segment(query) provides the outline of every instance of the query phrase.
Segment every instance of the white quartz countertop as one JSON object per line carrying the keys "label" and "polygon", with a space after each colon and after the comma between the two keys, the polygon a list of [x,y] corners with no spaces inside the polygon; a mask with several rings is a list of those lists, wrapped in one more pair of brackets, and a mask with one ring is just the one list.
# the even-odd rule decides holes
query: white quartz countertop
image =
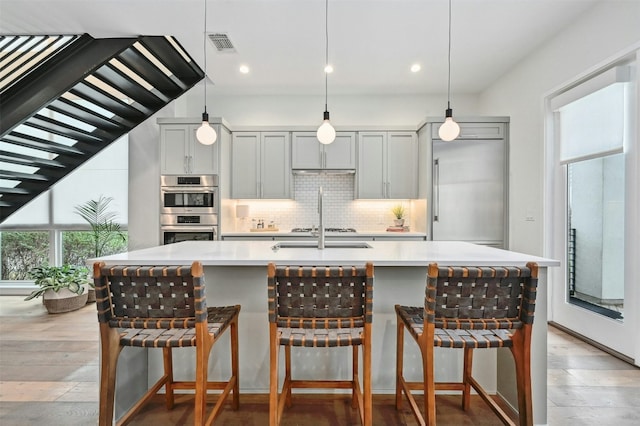
{"label": "white quartz countertop", "polygon": [[[328,238],[338,238],[343,239],[367,237],[426,237],[426,233],[408,231],[408,232],[373,231],[372,231],[354,232],[326,232],[325,235]],[[253,232],[229,232],[221,233],[222,237],[289,237],[310,238],[314,238],[311,232],[297,232],[283,231],[271,232],[267,231]]]}
{"label": "white quartz countertop", "polygon": [[284,248],[273,250],[276,241],[187,241],[178,243],[142,249],[99,258],[108,264],[139,265],[186,265],[197,259],[205,266],[264,266],[269,262],[304,266],[321,265],[330,266],[373,262],[375,266],[426,266],[433,261],[443,265],[462,265],[475,266],[504,265],[511,266],[522,265],[530,260],[536,262],[541,266],[560,266],[559,261],[516,252],[498,249],[465,242],[449,241],[366,241],[370,248],[326,248],[322,250],[315,248]]}

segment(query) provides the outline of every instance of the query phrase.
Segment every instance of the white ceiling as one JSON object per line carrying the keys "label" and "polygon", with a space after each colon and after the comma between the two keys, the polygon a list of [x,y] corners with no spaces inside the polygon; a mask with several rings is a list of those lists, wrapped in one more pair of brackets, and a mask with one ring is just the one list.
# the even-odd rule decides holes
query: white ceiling
{"label": "white ceiling", "polygon": [[[336,69],[328,78],[329,94],[368,94],[447,93],[447,0],[329,0],[329,61]],[[210,88],[214,93],[237,94],[324,94],[325,0],[208,0],[207,33],[226,32],[236,48],[236,53],[221,53],[207,40],[207,74],[215,86]],[[451,75],[452,93],[478,93],[528,55],[577,19],[600,0],[452,0],[452,54]],[[173,35],[203,69],[204,0],[0,0],[0,34],[61,34],[88,33],[94,37],[111,37],[141,35]],[[422,71],[413,75],[408,68],[415,62],[422,64]],[[240,64],[247,64],[251,70],[246,76],[237,72]]]}

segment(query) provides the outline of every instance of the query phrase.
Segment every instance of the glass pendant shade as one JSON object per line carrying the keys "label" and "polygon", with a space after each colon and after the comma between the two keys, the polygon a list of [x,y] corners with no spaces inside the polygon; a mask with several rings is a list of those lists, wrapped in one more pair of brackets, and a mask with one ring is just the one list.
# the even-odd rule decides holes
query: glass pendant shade
{"label": "glass pendant shade", "polygon": [[206,145],[211,145],[216,142],[217,138],[217,134],[214,128],[209,124],[208,119],[208,115],[205,111],[202,118],[202,125],[197,129],[196,134],[196,138],[201,144]]}
{"label": "glass pendant shade", "polygon": [[440,138],[444,141],[452,141],[458,137],[460,133],[460,127],[451,117],[447,117],[445,121],[440,127],[438,131]]}
{"label": "glass pendant shade", "polygon": [[331,124],[329,118],[329,113],[325,110],[323,123],[320,126],[317,131],[317,138],[320,143],[325,144],[331,144],[335,140],[336,136],[336,132],[334,128]]}
{"label": "glass pendant shade", "polygon": [[440,127],[438,131],[438,135],[442,140],[447,142],[452,141],[458,137],[460,133],[460,126],[453,120],[452,115],[452,111],[449,107],[446,111],[446,116],[445,121]]}

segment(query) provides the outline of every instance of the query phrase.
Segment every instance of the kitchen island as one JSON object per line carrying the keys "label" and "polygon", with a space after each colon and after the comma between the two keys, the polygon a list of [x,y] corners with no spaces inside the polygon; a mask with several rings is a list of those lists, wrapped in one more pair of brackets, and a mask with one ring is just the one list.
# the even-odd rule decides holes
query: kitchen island
{"label": "kitchen island", "polygon": [[[189,241],[124,253],[100,258],[108,264],[147,265],[161,264],[172,265],[190,264],[194,260],[200,260],[205,267],[208,305],[241,304],[240,327],[240,386],[243,393],[267,393],[269,385],[269,358],[266,276],[267,262],[305,266],[316,265],[347,265],[373,262],[375,268],[372,355],[372,382],[374,393],[393,393],[395,388],[395,358],[396,334],[395,304],[419,306],[423,304],[427,264],[480,266],[503,265],[521,266],[530,260],[539,264],[539,285],[532,345],[532,371],[534,423],[546,424],[546,341],[547,267],[559,266],[559,261],[462,242],[446,241],[366,241],[366,249],[360,240],[349,247],[318,249],[294,244],[276,249],[274,241]],[[327,378],[344,379],[349,376],[351,365],[348,347],[309,351],[299,349],[293,358],[293,374],[301,378]],[[153,352],[135,354],[135,349],[129,348],[133,354],[119,368],[131,374],[119,374],[117,404],[126,408],[141,389],[160,375],[162,368],[161,354]],[[474,373],[489,392],[497,391],[515,406],[515,381],[510,360],[502,357],[497,350],[482,350],[474,358]],[[436,350],[436,380],[459,380],[462,369],[462,352],[453,350]],[[210,366],[210,377],[219,377],[229,373],[228,342],[215,347]],[[405,373],[410,380],[421,380],[421,357],[416,345],[407,344],[405,351]],[[192,375],[194,356],[183,350],[174,354],[176,374]],[[501,363],[499,373],[496,364]]]}

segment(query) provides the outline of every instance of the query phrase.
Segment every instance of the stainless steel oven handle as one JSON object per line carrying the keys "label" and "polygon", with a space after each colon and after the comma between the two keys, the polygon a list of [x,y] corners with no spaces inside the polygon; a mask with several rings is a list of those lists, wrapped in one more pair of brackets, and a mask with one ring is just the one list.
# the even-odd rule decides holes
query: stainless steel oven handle
{"label": "stainless steel oven handle", "polygon": [[214,225],[210,226],[191,226],[186,224],[184,225],[174,225],[168,226],[164,225],[160,227],[162,232],[213,232],[215,236],[217,226]]}
{"label": "stainless steel oven handle", "polygon": [[162,187],[160,191],[167,193],[215,193],[214,187]]}

